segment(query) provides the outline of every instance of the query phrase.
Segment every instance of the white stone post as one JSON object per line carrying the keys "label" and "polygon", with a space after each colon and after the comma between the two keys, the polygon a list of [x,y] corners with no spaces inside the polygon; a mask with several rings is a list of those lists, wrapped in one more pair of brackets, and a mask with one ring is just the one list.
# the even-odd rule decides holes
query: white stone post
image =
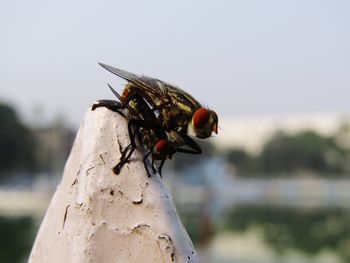
{"label": "white stone post", "polygon": [[52,199],[38,233],[29,259],[29,263],[96,263],[100,262],[107,263],[189,262],[198,262],[198,257],[177,213],[170,194],[158,174],[148,178],[142,159],[142,155],[139,151],[135,151],[131,162],[125,165],[119,175],[115,175],[112,170],[120,158],[120,151],[128,145],[129,139],[127,128],[127,121],[120,115],[104,108],[98,108],[93,111],[89,109],[76,137],[71,153],[67,161],[62,180]]}

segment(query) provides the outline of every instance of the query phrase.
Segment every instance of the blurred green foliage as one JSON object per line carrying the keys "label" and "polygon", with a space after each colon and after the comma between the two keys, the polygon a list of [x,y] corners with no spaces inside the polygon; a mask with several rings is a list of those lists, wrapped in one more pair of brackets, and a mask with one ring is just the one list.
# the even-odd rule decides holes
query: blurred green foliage
{"label": "blurred green foliage", "polygon": [[[233,233],[243,233],[252,229],[257,229],[262,230],[264,240],[268,245],[278,253],[281,254],[291,250],[295,250],[313,256],[325,249],[335,252],[338,255],[346,262],[350,262],[350,210],[338,208],[306,208],[284,207],[264,205],[236,205],[223,216],[215,222],[214,235],[230,232]],[[200,245],[201,227],[204,225],[203,220],[203,216],[189,210],[185,211],[180,208],[179,212],[185,227],[195,245]]]}
{"label": "blurred green foliage", "polygon": [[256,156],[251,155],[242,149],[232,149],[227,154],[227,159],[235,166],[237,175],[252,176],[264,176],[273,177],[288,176],[302,174],[327,175],[334,175],[341,176],[347,174],[349,171],[350,152],[348,148],[339,145],[337,136],[323,136],[311,131],[303,131],[293,135],[289,135],[279,131],[269,140],[265,144],[262,149],[261,153]]}
{"label": "blurred green foliage", "polygon": [[190,237],[194,245],[199,245],[200,235],[201,218],[195,213],[186,213],[182,211],[181,212],[181,207],[179,207],[180,211],[179,212],[181,216],[181,219],[186,229],[186,230]]}
{"label": "blurred green foliage", "polygon": [[225,221],[226,230],[239,232],[243,232],[254,226],[262,229],[264,234],[265,241],[273,247],[277,252],[282,253],[289,249],[295,249],[311,255],[319,252],[323,249],[328,249],[336,251],[346,262],[350,262],[350,252],[349,248],[350,242],[350,211],[336,208],[322,209],[298,209],[286,207],[266,206],[248,206],[239,205],[232,210],[228,215]]}
{"label": "blurred green foliage", "polygon": [[199,154],[187,154],[179,153],[174,155],[174,159],[173,161],[174,163],[172,167],[173,167],[175,171],[180,171],[185,169],[190,166],[198,165],[203,160],[216,154],[216,150],[214,146],[210,141],[206,140],[204,140],[194,139],[198,145],[199,145],[202,150],[202,153],[198,155]]}
{"label": "blurred green foliage", "polygon": [[60,118],[56,118],[52,123],[37,127],[31,127],[26,125],[21,121],[13,107],[0,103],[0,168],[0,178],[2,182],[12,177],[19,180],[27,178],[39,173],[43,173],[50,174],[62,171],[63,167],[71,148],[75,135],[73,131],[65,125],[64,119]]}
{"label": "blurred green foliage", "polygon": [[26,262],[30,252],[31,247],[34,241],[36,229],[34,221],[31,217],[0,217],[0,231],[1,235],[0,242],[0,263],[15,263]]}
{"label": "blurred green foliage", "polygon": [[35,144],[33,135],[30,129],[20,121],[14,109],[8,105],[0,104],[0,150],[0,177],[7,176],[12,172],[31,171],[35,169]]}

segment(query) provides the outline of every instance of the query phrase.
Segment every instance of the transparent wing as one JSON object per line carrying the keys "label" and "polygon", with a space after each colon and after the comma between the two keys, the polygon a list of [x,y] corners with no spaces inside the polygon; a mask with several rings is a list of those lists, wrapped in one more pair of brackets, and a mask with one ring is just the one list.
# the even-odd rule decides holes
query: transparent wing
{"label": "transparent wing", "polygon": [[98,64],[108,71],[116,75],[141,88],[146,92],[147,92],[151,94],[160,96],[164,94],[164,90],[162,86],[158,84],[160,83],[165,84],[165,83],[157,79],[148,77],[146,76],[139,76],[130,72],[120,69],[101,63]]}
{"label": "transparent wing", "polygon": [[143,91],[149,95],[156,96],[158,100],[165,102],[169,102],[170,101],[177,104],[181,104],[190,108],[192,111],[201,107],[201,104],[189,94],[183,90],[177,87],[175,87],[165,82],[158,79],[145,76],[140,76],[121,69],[115,68],[111,66],[101,63],[98,64],[108,71],[124,79],[133,84]]}

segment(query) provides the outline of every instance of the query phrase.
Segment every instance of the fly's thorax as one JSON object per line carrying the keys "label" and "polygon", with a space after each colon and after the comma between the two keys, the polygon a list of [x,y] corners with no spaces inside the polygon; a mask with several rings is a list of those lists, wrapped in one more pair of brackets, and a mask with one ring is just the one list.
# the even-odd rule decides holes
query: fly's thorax
{"label": "fly's thorax", "polygon": [[155,95],[150,93],[148,90],[136,85],[132,84],[133,83],[128,83],[124,90],[129,97],[132,94],[137,94],[139,95],[151,105],[152,107],[157,106],[158,106],[167,102],[167,101]]}
{"label": "fly's thorax", "polygon": [[191,120],[192,115],[182,112],[181,109],[173,105],[167,105],[167,107],[161,109],[161,115],[163,126],[168,131],[175,130],[179,131],[180,130],[186,130],[188,124]]}
{"label": "fly's thorax", "polygon": [[[199,108],[200,105],[194,98],[184,91],[178,88],[174,87],[156,79],[152,79],[152,83],[149,79],[143,79],[139,86],[129,82],[125,88],[123,93],[124,97],[130,96],[136,94],[143,99],[147,103],[149,108],[159,110],[159,115],[157,116],[157,120],[167,131],[174,130],[186,130],[188,124],[191,120],[195,109]],[[134,101],[134,109],[139,112],[144,111]]]}

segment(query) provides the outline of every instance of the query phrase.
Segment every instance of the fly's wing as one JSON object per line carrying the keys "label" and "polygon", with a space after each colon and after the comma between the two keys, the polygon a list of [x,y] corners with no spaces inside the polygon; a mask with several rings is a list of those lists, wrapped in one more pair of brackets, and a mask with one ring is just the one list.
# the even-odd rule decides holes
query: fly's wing
{"label": "fly's wing", "polygon": [[124,79],[138,87],[148,94],[156,97],[160,100],[164,102],[169,102],[169,100],[174,104],[186,109],[185,111],[193,111],[203,106],[189,94],[179,88],[173,86],[163,81],[145,76],[139,76],[130,72],[123,70],[101,63],[98,64],[108,71]]}
{"label": "fly's wing", "polygon": [[113,67],[102,63],[99,63],[100,67],[101,66],[108,71],[126,80],[131,83],[140,88],[145,92],[152,95],[157,96],[163,96],[165,91],[164,90],[164,83],[158,79],[152,78],[145,76],[139,76],[130,72],[116,68]]}

